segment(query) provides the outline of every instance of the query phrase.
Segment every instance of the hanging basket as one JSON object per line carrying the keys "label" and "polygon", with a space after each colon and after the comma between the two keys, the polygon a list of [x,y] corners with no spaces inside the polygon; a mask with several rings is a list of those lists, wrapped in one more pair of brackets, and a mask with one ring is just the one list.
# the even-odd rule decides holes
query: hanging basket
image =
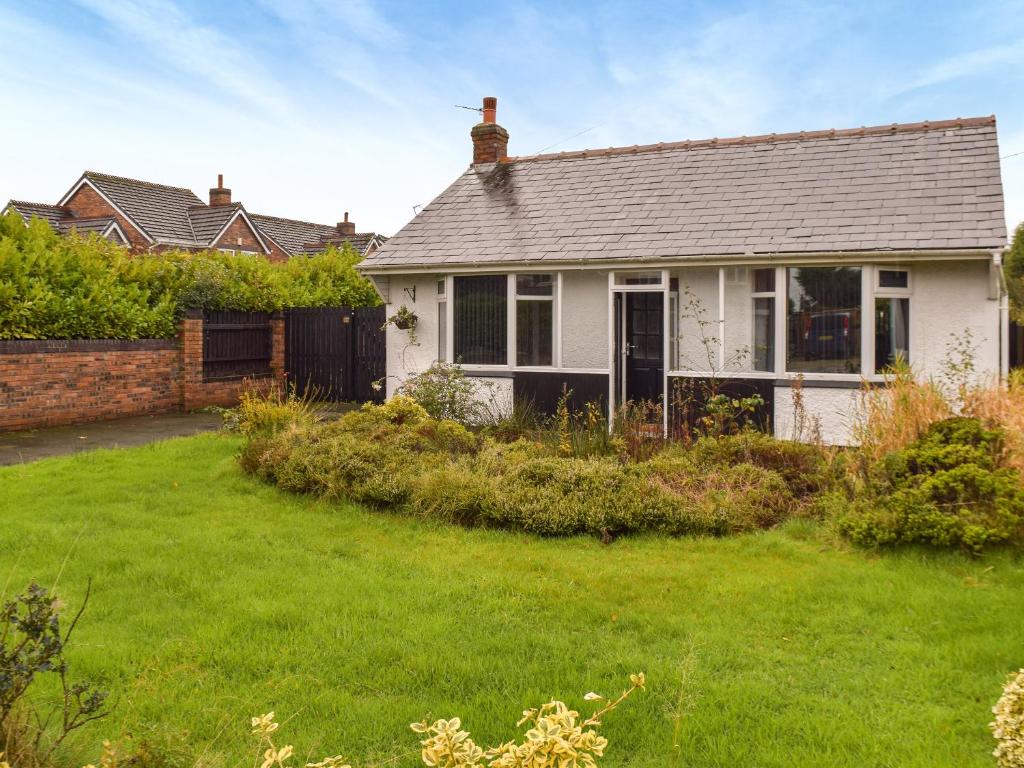
{"label": "hanging basket", "polygon": [[395,314],[388,318],[388,322],[395,326],[397,329],[407,331],[414,329],[418,322],[418,316],[404,305],[399,308]]}

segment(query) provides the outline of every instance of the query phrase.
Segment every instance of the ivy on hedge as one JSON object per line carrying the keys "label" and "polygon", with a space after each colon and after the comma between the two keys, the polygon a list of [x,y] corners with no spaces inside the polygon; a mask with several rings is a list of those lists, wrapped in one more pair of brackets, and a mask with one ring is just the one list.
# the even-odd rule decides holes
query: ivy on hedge
{"label": "ivy on hedge", "polygon": [[176,334],[178,317],[187,309],[274,311],[289,307],[342,306],[372,306],[380,302],[370,283],[355,269],[361,257],[349,247],[275,264],[261,257],[214,252],[171,252],[131,255],[126,249],[97,237],[61,236],[42,220],[33,220],[27,227],[16,213],[0,218],[0,339],[145,338],[170,338]]}

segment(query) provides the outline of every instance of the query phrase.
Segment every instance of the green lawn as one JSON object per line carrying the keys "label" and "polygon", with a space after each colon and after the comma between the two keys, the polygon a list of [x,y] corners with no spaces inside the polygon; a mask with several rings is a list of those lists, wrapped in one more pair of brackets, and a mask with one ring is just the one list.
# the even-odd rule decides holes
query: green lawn
{"label": "green lawn", "polygon": [[358,766],[396,756],[396,765],[416,765],[412,720],[458,714],[480,743],[504,741],[523,708],[559,696],[579,706],[586,691],[616,692],[631,671],[646,670],[649,688],[607,720],[608,766],[991,766],[990,710],[1007,672],[1024,665],[1024,563],[1005,554],[977,560],[918,552],[881,556],[848,549],[806,523],[760,535],[721,540],[543,540],[509,533],[461,530],[287,495],[244,476],[235,464],[236,439],[206,434],[130,450],[97,452],[0,470],[0,583],[10,592],[33,579],[51,585],[63,567],[58,590],[74,605],[91,575],[95,590],[71,657],[77,673],[99,677],[117,696],[117,713],[88,734],[90,746],[121,731],[186,731],[206,762],[233,766],[248,741],[247,716],[273,709],[289,721],[281,733],[302,756],[343,752]]}

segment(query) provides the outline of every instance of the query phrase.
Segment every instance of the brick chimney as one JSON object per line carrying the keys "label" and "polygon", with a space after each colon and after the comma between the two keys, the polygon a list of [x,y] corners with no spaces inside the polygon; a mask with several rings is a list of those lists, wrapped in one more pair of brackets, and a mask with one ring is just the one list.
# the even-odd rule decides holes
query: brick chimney
{"label": "brick chimney", "polygon": [[507,148],[509,136],[508,132],[495,122],[497,101],[496,97],[483,97],[483,117],[482,122],[474,126],[471,131],[471,135],[473,143],[473,164],[496,162],[507,157]]}
{"label": "brick chimney", "polygon": [[340,234],[350,236],[355,234],[355,223],[349,221],[349,213],[345,211],[343,221],[336,224],[336,227]]}
{"label": "brick chimney", "polygon": [[212,207],[230,205],[232,201],[231,198],[231,190],[223,186],[223,174],[218,174],[218,178],[217,187],[209,189],[209,205]]}

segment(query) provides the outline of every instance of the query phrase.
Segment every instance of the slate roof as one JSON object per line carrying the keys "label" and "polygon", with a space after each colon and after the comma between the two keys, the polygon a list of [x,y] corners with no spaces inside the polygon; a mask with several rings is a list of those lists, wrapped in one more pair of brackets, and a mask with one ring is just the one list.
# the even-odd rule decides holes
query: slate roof
{"label": "slate roof", "polygon": [[26,221],[34,217],[41,218],[47,221],[52,227],[57,228],[62,220],[70,217],[70,213],[65,209],[59,206],[15,200],[10,200],[4,210],[12,209],[18,212]]}
{"label": "slate roof", "polygon": [[995,118],[988,117],[845,130],[708,140],[514,158],[471,167],[390,240],[361,264],[365,270],[455,264],[704,257],[810,253],[987,249],[1005,246],[1006,240]]}
{"label": "slate roof", "polygon": [[166,242],[192,244],[196,242],[189,216],[189,209],[194,206],[204,206],[204,202],[188,189],[87,171],[84,176],[146,232],[152,238]]}

